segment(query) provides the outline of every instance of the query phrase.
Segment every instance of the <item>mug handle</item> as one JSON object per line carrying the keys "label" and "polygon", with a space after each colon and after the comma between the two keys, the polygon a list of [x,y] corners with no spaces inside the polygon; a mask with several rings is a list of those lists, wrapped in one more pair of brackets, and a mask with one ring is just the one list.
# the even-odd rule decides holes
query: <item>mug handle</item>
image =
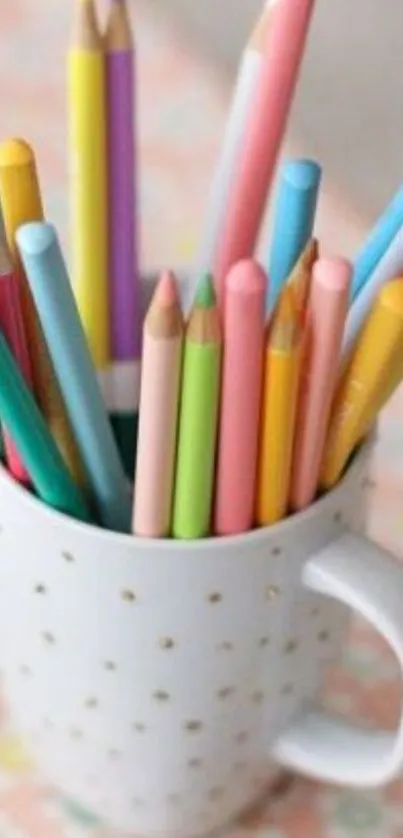
{"label": "mug handle", "polygon": [[[325,781],[365,788],[381,786],[395,779],[403,767],[403,710],[396,732],[370,731],[348,723],[318,708],[311,707],[298,717],[277,741],[274,747],[274,758],[282,767]],[[355,610],[378,630],[393,650],[403,673],[403,567],[391,554],[363,538],[345,534],[313,557],[305,566],[302,583],[308,590],[340,601]]]}

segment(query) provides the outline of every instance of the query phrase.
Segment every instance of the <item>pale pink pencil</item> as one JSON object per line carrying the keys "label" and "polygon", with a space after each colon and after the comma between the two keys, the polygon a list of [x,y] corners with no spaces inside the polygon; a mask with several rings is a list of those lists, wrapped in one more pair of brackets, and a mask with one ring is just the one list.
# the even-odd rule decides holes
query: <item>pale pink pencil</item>
{"label": "pale pink pencil", "polygon": [[266,281],[265,273],[258,264],[251,260],[239,263],[230,272],[226,285],[226,299],[224,317],[224,354],[218,460],[217,467],[214,528],[218,535],[236,534],[249,530],[253,524],[258,445],[259,419],[261,395],[264,342],[264,324]]}
{"label": "pale pink pencil", "polygon": [[322,258],[316,262],[313,272],[308,314],[308,322],[310,331],[308,348],[302,375],[300,398],[297,414],[290,497],[290,509],[299,510],[309,506],[315,496],[318,482],[318,478],[337,375],[344,328],[348,308],[352,271],[350,263],[342,258]]}
{"label": "pale pink pencil", "polygon": [[229,269],[238,261],[253,256],[266,201],[271,184],[293,97],[311,16],[315,0],[274,0],[271,9],[270,25],[265,53],[244,138],[244,144],[240,154],[237,172],[229,195],[228,210],[223,227],[215,267],[215,274],[220,304],[223,305],[224,285]]}
{"label": "pale pink pencil", "polygon": [[178,415],[183,335],[183,322],[176,282],[172,274],[163,273],[144,323],[143,349],[138,442],[133,521],[133,532],[138,535],[151,538],[165,537],[170,533]]}

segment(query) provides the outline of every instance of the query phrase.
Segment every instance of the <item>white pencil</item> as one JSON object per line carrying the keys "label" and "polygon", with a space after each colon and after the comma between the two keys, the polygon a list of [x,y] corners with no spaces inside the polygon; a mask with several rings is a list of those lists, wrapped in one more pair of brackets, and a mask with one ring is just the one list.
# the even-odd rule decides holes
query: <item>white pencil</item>
{"label": "white pencil", "polygon": [[230,113],[225,132],[222,149],[214,176],[208,204],[206,223],[200,251],[195,269],[193,282],[190,283],[189,294],[192,298],[186,301],[190,307],[193,301],[193,290],[200,276],[211,272],[215,259],[218,242],[222,229],[233,178],[243,140],[245,128],[248,121],[248,113],[253,101],[253,95],[267,42],[270,18],[270,8],[273,4],[273,0],[268,0],[244,51],[237,79]]}
{"label": "white pencil", "polygon": [[347,319],[343,341],[341,362],[342,366],[347,362],[353,350],[354,346],[380,290],[386,282],[403,274],[403,227],[401,227],[390,244],[384,255],[352,304]]}

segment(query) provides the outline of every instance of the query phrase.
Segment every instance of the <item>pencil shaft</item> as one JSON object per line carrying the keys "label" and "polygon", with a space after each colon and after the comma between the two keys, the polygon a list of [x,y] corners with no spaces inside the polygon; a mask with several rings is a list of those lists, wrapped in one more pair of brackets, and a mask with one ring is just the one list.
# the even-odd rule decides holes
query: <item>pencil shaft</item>
{"label": "pencil shaft", "polygon": [[28,279],[32,290],[69,414],[101,522],[111,529],[128,532],[130,528],[131,504],[126,480],[113,437],[74,299],[69,279],[56,234],[49,224],[30,224],[20,229],[17,238]]}
{"label": "pencil shaft", "polygon": [[239,260],[249,258],[253,255],[268,193],[271,183],[293,96],[313,6],[315,0],[278,0],[273,7],[267,48],[253,101],[253,106],[239,162],[237,177],[230,194],[227,217],[223,230],[215,266],[215,273],[220,300],[223,305],[224,285],[228,270]]}
{"label": "pencil shaft", "polygon": [[141,331],[140,288],[137,241],[135,143],[134,124],[135,115],[134,102],[134,80],[133,51],[120,52],[108,52],[107,58],[108,124],[109,202],[110,266],[111,340],[113,359],[119,361],[139,359],[141,351]]}

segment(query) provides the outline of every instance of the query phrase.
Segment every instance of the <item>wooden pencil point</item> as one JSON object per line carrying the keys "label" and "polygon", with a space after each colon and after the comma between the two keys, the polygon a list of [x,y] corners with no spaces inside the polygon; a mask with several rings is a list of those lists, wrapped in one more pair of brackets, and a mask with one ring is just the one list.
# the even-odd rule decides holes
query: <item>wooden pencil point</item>
{"label": "wooden pencil point", "polygon": [[274,313],[271,328],[269,334],[269,340],[271,347],[280,351],[287,351],[297,344],[301,333],[301,327],[294,290],[289,286],[286,285],[281,295]]}
{"label": "wooden pencil point", "polygon": [[253,30],[249,43],[249,49],[262,54],[264,53],[267,43],[270,27],[271,7],[269,3],[264,9]]}
{"label": "wooden pencil point", "polygon": [[198,307],[205,309],[210,309],[216,305],[216,297],[214,287],[213,279],[211,275],[207,274],[199,283],[196,294],[195,303]]}
{"label": "wooden pencil point", "polygon": [[111,4],[105,32],[104,41],[105,49],[109,52],[117,52],[130,51],[133,47],[133,39],[131,23],[128,11],[126,0],[114,0]]}
{"label": "wooden pencil point", "polygon": [[77,0],[73,25],[72,46],[73,49],[95,51],[102,49],[102,41],[100,31],[98,25],[95,5],[93,0]]}
{"label": "wooden pencil point", "polygon": [[292,288],[295,296],[296,304],[299,315],[303,319],[307,307],[313,267],[319,256],[319,250],[318,241],[312,237],[308,243],[290,276],[288,282],[288,286]]}

